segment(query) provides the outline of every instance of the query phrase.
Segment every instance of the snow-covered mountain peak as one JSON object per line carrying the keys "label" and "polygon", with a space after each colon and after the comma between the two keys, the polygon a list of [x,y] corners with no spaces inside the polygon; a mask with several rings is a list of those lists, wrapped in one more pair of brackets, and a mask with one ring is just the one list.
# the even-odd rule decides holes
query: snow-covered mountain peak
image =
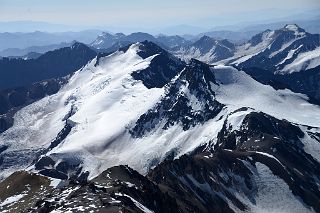
{"label": "snow-covered mountain peak", "polygon": [[150,41],[146,40],[145,41],[137,43],[135,44],[139,46],[139,49],[137,53],[140,57],[145,58],[149,57],[156,54],[165,54],[169,55],[169,53],[154,43]]}
{"label": "snow-covered mountain peak", "polygon": [[[9,147],[8,151],[29,147],[33,147],[35,150],[50,146],[51,141],[56,141],[55,137],[65,129],[69,129],[68,137],[64,140],[63,144],[56,144],[52,148],[52,153],[75,153],[80,152],[80,156],[85,153],[84,150],[95,155],[97,150],[104,151],[103,147],[112,145],[115,138],[118,138],[126,132],[126,126],[135,121],[139,115],[148,110],[161,96],[164,90],[161,88],[153,88],[149,89],[143,85],[141,81],[135,79],[130,75],[134,72],[148,68],[152,60],[156,55],[143,59],[137,54],[140,50],[141,44],[137,43],[132,45],[125,51],[118,51],[110,55],[99,58],[99,63],[94,59],[83,68],[79,70],[72,76],[67,84],[56,94],[45,98],[23,109],[16,114],[15,123],[5,134],[0,135],[0,142],[6,141]],[[43,129],[49,130],[46,134],[41,133]],[[90,160],[90,155],[84,154],[88,156],[88,160]],[[25,133],[20,134],[21,130]],[[23,166],[26,164],[22,164],[18,166]],[[68,158],[68,154],[64,155]]]}
{"label": "snow-covered mountain peak", "polygon": [[305,34],[305,30],[301,28],[296,24],[288,24],[284,26],[285,27],[281,29],[294,32],[295,35],[303,35]]}
{"label": "snow-covered mountain peak", "polygon": [[210,88],[211,83],[215,84],[216,83],[214,74],[211,69],[209,65],[195,59],[191,59],[184,72],[181,73],[185,75],[185,78],[191,88],[195,90],[200,89],[199,86],[202,86]]}
{"label": "snow-covered mountain peak", "polygon": [[176,55],[182,59],[183,60],[188,62],[190,59],[195,58],[202,61],[207,63],[211,63],[225,59],[230,57],[234,55],[235,45],[231,43],[227,40],[217,40],[208,36],[204,35],[199,40],[188,46],[180,49],[180,50],[176,52]]}
{"label": "snow-covered mountain peak", "polygon": [[177,58],[160,47],[153,43],[148,41],[143,42],[139,43],[139,49],[137,52],[138,55],[144,59],[149,57],[153,57],[149,66],[145,69],[140,70],[135,72],[131,74],[134,79],[142,81],[144,85],[148,88],[162,88],[166,84],[171,81],[171,79],[175,76],[182,70],[185,65],[185,63],[181,61]]}
{"label": "snow-covered mountain peak", "polygon": [[107,32],[104,32],[98,36],[90,45],[91,46],[98,49],[101,49],[110,47],[118,42],[122,38],[126,36],[122,33],[120,33],[114,34],[114,35]]}

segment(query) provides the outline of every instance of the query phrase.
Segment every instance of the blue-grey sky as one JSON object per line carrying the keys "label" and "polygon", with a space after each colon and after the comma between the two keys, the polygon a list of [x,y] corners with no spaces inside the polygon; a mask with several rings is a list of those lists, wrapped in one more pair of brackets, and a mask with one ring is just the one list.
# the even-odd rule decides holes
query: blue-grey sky
{"label": "blue-grey sky", "polygon": [[320,11],[320,0],[219,0],[158,0],[154,1],[150,0],[0,0],[0,21],[19,21],[23,20],[42,21],[76,26],[89,27],[102,26],[136,28],[142,29],[173,26],[175,25],[186,24],[204,28],[208,28],[222,25],[235,24],[239,22],[252,22],[260,20],[277,19],[311,10],[316,10]]}

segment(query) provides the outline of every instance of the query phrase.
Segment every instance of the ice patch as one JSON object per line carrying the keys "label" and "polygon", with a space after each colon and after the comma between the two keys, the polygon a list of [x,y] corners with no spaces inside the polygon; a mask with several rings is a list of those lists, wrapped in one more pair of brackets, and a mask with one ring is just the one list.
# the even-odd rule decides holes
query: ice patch
{"label": "ice patch", "polygon": [[305,207],[299,198],[294,196],[286,183],[281,179],[273,174],[269,168],[263,164],[257,162],[256,164],[257,172],[258,176],[255,176],[255,180],[257,184],[258,188],[257,194],[255,200],[256,204],[251,206],[251,212],[268,213],[272,212],[273,213],[303,213],[312,212],[312,210]]}
{"label": "ice patch", "polygon": [[23,197],[27,195],[28,194],[21,194],[17,195],[14,195],[5,199],[1,204],[0,202],[0,207],[2,207],[16,202],[22,199]]}

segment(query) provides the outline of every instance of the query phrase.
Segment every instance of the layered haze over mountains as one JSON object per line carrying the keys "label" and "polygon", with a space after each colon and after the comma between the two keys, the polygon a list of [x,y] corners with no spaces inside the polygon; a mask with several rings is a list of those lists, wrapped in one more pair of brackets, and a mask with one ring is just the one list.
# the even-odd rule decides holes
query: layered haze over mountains
{"label": "layered haze over mountains", "polygon": [[299,213],[320,212],[320,18],[318,2],[294,0],[290,3],[275,1],[262,2],[229,0],[225,2],[204,0],[203,2],[182,0],[155,2],[141,0],[133,2],[129,1],[61,1],[43,3],[39,1],[5,1],[0,3],[0,99],[0,212],[186,212],[259,212]]}

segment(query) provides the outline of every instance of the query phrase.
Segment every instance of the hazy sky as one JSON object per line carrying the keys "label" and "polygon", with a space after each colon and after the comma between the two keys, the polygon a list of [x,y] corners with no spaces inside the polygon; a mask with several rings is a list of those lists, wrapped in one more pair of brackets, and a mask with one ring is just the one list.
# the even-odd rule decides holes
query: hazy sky
{"label": "hazy sky", "polygon": [[155,1],[149,0],[0,0],[0,21],[8,21],[25,20],[42,21],[69,25],[90,26],[110,26],[145,27],[145,28],[158,26],[161,27],[183,24],[195,25],[201,27],[216,26],[235,23],[245,21],[250,21],[279,18],[313,9],[320,9],[320,0],[220,0],[159,0]]}

